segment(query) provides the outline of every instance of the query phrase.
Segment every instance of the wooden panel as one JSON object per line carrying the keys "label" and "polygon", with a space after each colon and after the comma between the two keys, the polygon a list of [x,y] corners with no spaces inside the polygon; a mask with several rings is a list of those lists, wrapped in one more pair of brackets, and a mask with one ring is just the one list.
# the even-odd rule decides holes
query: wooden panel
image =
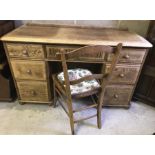
{"label": "wooden panel", "polygon": [[21,82],[17,82],[18,90],[19,88],[19,93],[21,100],[28,101],[49,101],[48,96],[48,92],[47,83],[45,82],[30,81],[24,82],[25,81]]}
{"label": "wooden panel", "polygon": [[37,43],[66,44],[87,45],[108,45],[115,46],[119,43],[123,43],[123,46],[132,47],[146,47],[148,48],[153,46],[146,40],[140,36],[134,33],[117,29],[96,28],[86,27],[78,27],[74,26],[74,27],[67,26],[45,25],[34,25],[30,24],[32,25],[25,25],[20,27],[8,34],[2,37],[2,41],[33,42]]}
{"label": "wooden panel", "polygon": [[148,99],[155,103],[155,79],[152,83],[152,85],[150,91],[148,95]]}
{"label": "wooden panel", "polygon": [[154,78],[155,78],[155,67],[149,66],[150,65],[145,65],[144,69],[143,70],[143,74],[146,75],[150,76]]}
{"label": "wooden panel", "polygon": [[139,79],[136,89],[135,93],[136,95],[139,94],[146,96],[148,96],[148,94],[152,85],[152,78],[149,76],[142,74]]}
{"label": "wooden panel", "polygon": [[[120,55],[119,62],[120,63],[132,63],[130,64],[137,63],[142,63],[143,60],[146,52],[146,49],[141,49],[127,48],[123,48]],[[106,60],[108,61],[112,61],[113,56],[114,55],[110,54],[108,56],[107,54]]]}
{"label": "wooden panel", "polygon": [[[110,81],[112,83],[117,83],[130,84],[134,84],[136,81],[137,77],[139,73],[140,67],[139,65],[135,66],[127,65],[117,65],[113,73],[112,72],[112,77]],[[109,71],[110,66],[108,64],[106,68],[105,66],[106,69],[103,71],[106,73],[110,72]]]}
{"label": "wooden panel", "polygon": [[59,57],[55,54],[60,52],[60,49],[64,48],[62,49],[65,49],[66,52],[69,52],[77,48],[82,47],[80,46],[75,46],[71,45],[69,46],[65,45],[67,46],[63,45],[58,45],[60,46],[56,45],[46,45],[46,49],[47,57],[48,58],[52,60],[60,60],[60,55]]}
{"label": "wooden panel", "polygon": [[8,43],[6,44],[8,52],[10,57],[28,58],[35,58],[39,59],[44,58],[44,53],[42,45],[31,44],[27,44],[13,43]]}
{"label": "wooden panel", "polygon": [[0,93],[0,101],[6,100],[10,100],[8,99],[12,96],[11,95],[10,92],[11,94],[10,89],[10,81],[12,80],[5,78],[7,77],[4,77],[0,72],[0,90],[1,88]]}
{"label": "wooden panel", "polygon": [[150,49],[146,58],[146,60],[141,73],[139,81],[138,81],[134,97],[139,100],[143,102],[144,103],[149,104],[155,106],[155,21],[151,21],[150,24],[148,31],[148,33],[146,37],[152,44],[153,42],[153,48]]}
{"label": "wooden panel", "polygon": [[[104,61],[105,57],[105,53],[100,51],[95,52],[91,51],[84,51],[86,52],[81,51],[83,52],[77,52],[75,56],[71,56],[67,55],[67,57],[66,57],[68,61],[84,61],[91,62],[89,61],[94,62],[100,62]],[[77,49],[83,46],[71,46],[73,45],[69,46],[61,45],[60,46],[56,45],[47,45],[46,47],[47,57],[48,59],[53,60],[60,60],[60,56],[56,55],[56,53],[60,53],[60,50],[63,49],[67,52],[66,53]]]}
{"label": "wooden panel", "polygon": [[15,78],[18,79],[24,79],[39,80],[46,80],[46,73],[45,66],[45,62],[41,61],[37,61],[23,60],[11,60],[11,62]]}
{"label": "wooden panel", "polygon": [[124,106],[129,106],[129,103],[131,95],[133,90],[133,86],[127,85],[111,85],[107,86],[107,87],[105,91],[104,100],[105,105],[110,105],[108,106],[112,105],[117,106],[121,105]]}
{"label": "wooden panel", "polygon": [[[4,47],[1,41],[0,42],[0,101],[9,101],[9,102],[16,98],[16,89],[15,91],[14,85],[10,71],[10,69],[8,65],[8,60],[7,62],[6,55],[4,49]],[[0,24],[0,37],[5,34],[13,30],[14,28],[14,22],[12,21],[3,20],[3,22],[1,19]],[[2,5],[1,6],[2,8]]]}

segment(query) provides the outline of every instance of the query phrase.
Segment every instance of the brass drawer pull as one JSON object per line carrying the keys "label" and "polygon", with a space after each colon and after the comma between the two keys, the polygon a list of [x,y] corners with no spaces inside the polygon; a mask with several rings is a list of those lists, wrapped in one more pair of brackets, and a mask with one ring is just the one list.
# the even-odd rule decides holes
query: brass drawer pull
{"label": "brass drawer pull", "polygon": [[127,53],[124,57],[125,59],[129,59],[130,57]]}
{"label": "brass drawer pull", "polygon": [[25,50],[24,49],[22,53],[24,54],[22,55],[27,55],[29,53]]}
{"label": "brass drawer pull", "polygon": [[32,74],[31,70],[27,70],[27,72],[29,75]]}
{"label": "brass drawer pull", "polygon": [[119,75],[122,79],[124,76],[124,74],[122,73]]}
{"label": "brass drawer pull", "polygon": [[116,94],[114,94],[114,98],[117,99],[118,97],[118,95]]}

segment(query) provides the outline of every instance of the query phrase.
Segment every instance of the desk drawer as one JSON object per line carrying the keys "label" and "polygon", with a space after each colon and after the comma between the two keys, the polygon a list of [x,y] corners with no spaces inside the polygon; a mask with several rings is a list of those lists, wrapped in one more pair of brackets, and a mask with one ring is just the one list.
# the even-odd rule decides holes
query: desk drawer
{"label": "desk drawer", "polygon": [[[86,52],[76,53],[76,56],[72,56],[74,57],[67,55],[67,59],[70,61],[88,61],[86,62],[90,61],[95,62],[93,61],[97,62],[101,62],[104,61],[105,57],[105,53],[101,53],[100,51],[93,53],[93,51],[88,51]],[[46,46],[47,58],[48,58],[52,60],[60,60],[60,55],[58,56],[57,57],[56,53],[60,53],[60,49],[65,49],[66,53],[68,52],[79,48],[83,46],[74,46],[76,45],[72,46],[60,46],[48,45]]]}
{"label": "desk drawer", "polygon": [[26,81],[28,82],[17,82],[17,86],[19,90],[19,93],[21,100],[28,101],[47,101],[49,100],[48,95],[48,90],[47,83],[45,82],[41,82],[33,81],[35,82],[31,81]]}
{"label": "desk drawer", "polygon": [[117,106],[128,106],[129,104],[130,99],[132,94],[133,88],[133,86],[123,85],[111,85],[107,86],[107,87],[105,91],[104,101],[104,105],[105,105],[112,106],[110,105]]}
{"label": "desk drawer", "polygon": [[[143,60],[146,52],[146,49],[137,49],[127,48],[123,48],[120,55],[119,62],[120,63],[142,63]],[[107,58],[106,56],[107,61],[111,61],[113,57],[113,56],[112,54],[108,54]]]}
{"label": "desk drawer", "polygon": [[37,61],[23,60],[11,60],[11,63],[15,78],[18,79],[23,79],[38,80],[46,80],[46,75],[45,62],[41,61]]}
{"label": "desk drawer", "polygon": [[55,54],[60,52],[60,49],[63,49],[61,48],[65,49],[66,52],[68,52],[80,47],[81,46],[71,46],[73,45],[69,46],[64,46],[66,45],[62,46],[64,45],[61,46],[55,45],[48,45],[46,46],[47,58],[49,58],[53,60],[60,60],[60,55],[59,57]]}
{"label": "desk drawer", "polygon": [[8,43],[6,44],[8,52],[8,53],[10,57],[21,58],[34,58],[39,59],[44,58],[44,53],[42,45],[31,44],[27,44],[13,43]]}
{"label": "desk drawer", "polygon": [[[129,84],[134,84],[136,81],[137,77],[139,73],[140,67],[139,65],[135,66],[121,65],[117,65],[115,69],[112,74],[112,77],[110,82],[113,83]],[[107,66],[104,72],[107,73],[109,72],[110,65],[107,65]]]}

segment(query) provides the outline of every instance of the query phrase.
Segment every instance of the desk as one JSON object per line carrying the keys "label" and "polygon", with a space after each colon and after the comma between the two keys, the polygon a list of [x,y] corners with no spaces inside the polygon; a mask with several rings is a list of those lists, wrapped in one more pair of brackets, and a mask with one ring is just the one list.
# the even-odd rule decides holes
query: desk
{"label": "desk", "polygon": [[[43,25],[29,24],[22,26],[2,37],[1,39],[4,43],[7,56],[14,79],[20,103],[26,103],[30,102],[37,103],[45,103],[52,104],[52,83],[50,75],[55,69],[59,60],[55,53],[59,51],[61,47],[68,51],[73,50],[73,49],[87,45],[106,45],[115,46],[119,43],[123,43],[123,49],[121,53],[120,58],[115,71],[114,72],[110,84],[107,86],[105,94],[105,100],[106,106],[118,106],[129,107],[131,98],[134,90],[142,67],[148,50],[152,45],[147,41],[143,38],[136,34],[125,31],[114,29],[105,29],[99,28],[81,27],[63,26],[53,25]],[[101,55],[99,54],[94,57],[98,57],[98,61],[96,62],[93,61],[93,52],[85,56],[83,54],[79,60],[73,60],[73,62],[85,62],[85,57],[90,57],[90,61],[86,63],[101,63],[102,61],[107,62],[107,65],[103,66],[102,69],[103,72],[108,72],[109,67],[108,62],[111,61],[112,55]]]}

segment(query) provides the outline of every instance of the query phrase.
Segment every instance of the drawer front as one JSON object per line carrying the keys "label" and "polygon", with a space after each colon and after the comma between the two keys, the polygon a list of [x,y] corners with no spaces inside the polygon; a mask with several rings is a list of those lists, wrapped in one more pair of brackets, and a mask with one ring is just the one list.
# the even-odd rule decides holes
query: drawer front
{"label": "drawer front", "polygon": [[129,104],[130,98],[132,94],[133,88],[133,86],[123,85],[111,85],[107,86],[107,87],[105,91],[104,100],[104,105],[108,105],[111,106],[109,105],[118,106],[128,106]]}
{"label": "drawer front", "polygon": [[42,45],[30,44],[26,44],[12,43],[8,43],[6,44],[8,52],[10,57],[21,58],[34,58],[39,59],[44,58],[44,51]]}
{"label": "drawer front", "polygon": [[17,82],[17,86],[19,90],[19,93],[21,100],[28,101],[49,101],[48,94],[48,90],[47,83],[45,82],[40,82],[34,81],[36,82],[28,81],[26,82]]}
{"label": "drawer front", "polygon": [[[129,84],[133,84],[135,83],[139,73],[140,67],[139,65],[135,66],[121,65],[117,65],[115,69],[112,74],[112,76],[110,82],[113,83]],[[108,73],[109,71],[110,65],[107,65],[105,71],[103,72]]]}
{"label": "drawer front", "polygon": [[[127,48],[123,48],[120,54],[119,63],[142,63],[143,60],[146,53],[146,49],[137,49]],[[110,53],[106,58],[107,61],[111,61],[113,57],[112,53],[111,55]]]}
{"label": "drawer front", "polygon": [[11,60],[11,63],[15,78],[18,79],[23,79],[38,80],[46,80],[46,75],[45,62],[40,61],[20,60]]}
{"label": "drawer front", "polygon": [[[75,55],[73,59],[72,55],[70,58],[69,54],[67,58],[69,61],[95,61],[99,62],[104,61],[105,57],[105,53],[101,53],[100,51],[93,53],[93,51],[88,51],[86,52],[76,53],[76,58]],[[59,56],[55,54],[57,53],[60,53],[60,49],[64,49],[66,52],[66,53],[79,48],[83,46],[57,46],[51,45],[47,46],[49,45],[46,46],[47,58],[54,60],[60,60],[60,54]]]}
{"label": "drawer front", "polygon": [[60,49],[63,49],[67,52],[69,52],[75,49],[81,47],[79,46],[71,46],[73,45],[69,46],[67,46],[63,45],[65,46],[61,45],[63,46],[53,45],[48,45],[46,46],[47,58],[49,58],[55,60],[60,60],[60,56],[56,55],[56,53],[60,53]]}

